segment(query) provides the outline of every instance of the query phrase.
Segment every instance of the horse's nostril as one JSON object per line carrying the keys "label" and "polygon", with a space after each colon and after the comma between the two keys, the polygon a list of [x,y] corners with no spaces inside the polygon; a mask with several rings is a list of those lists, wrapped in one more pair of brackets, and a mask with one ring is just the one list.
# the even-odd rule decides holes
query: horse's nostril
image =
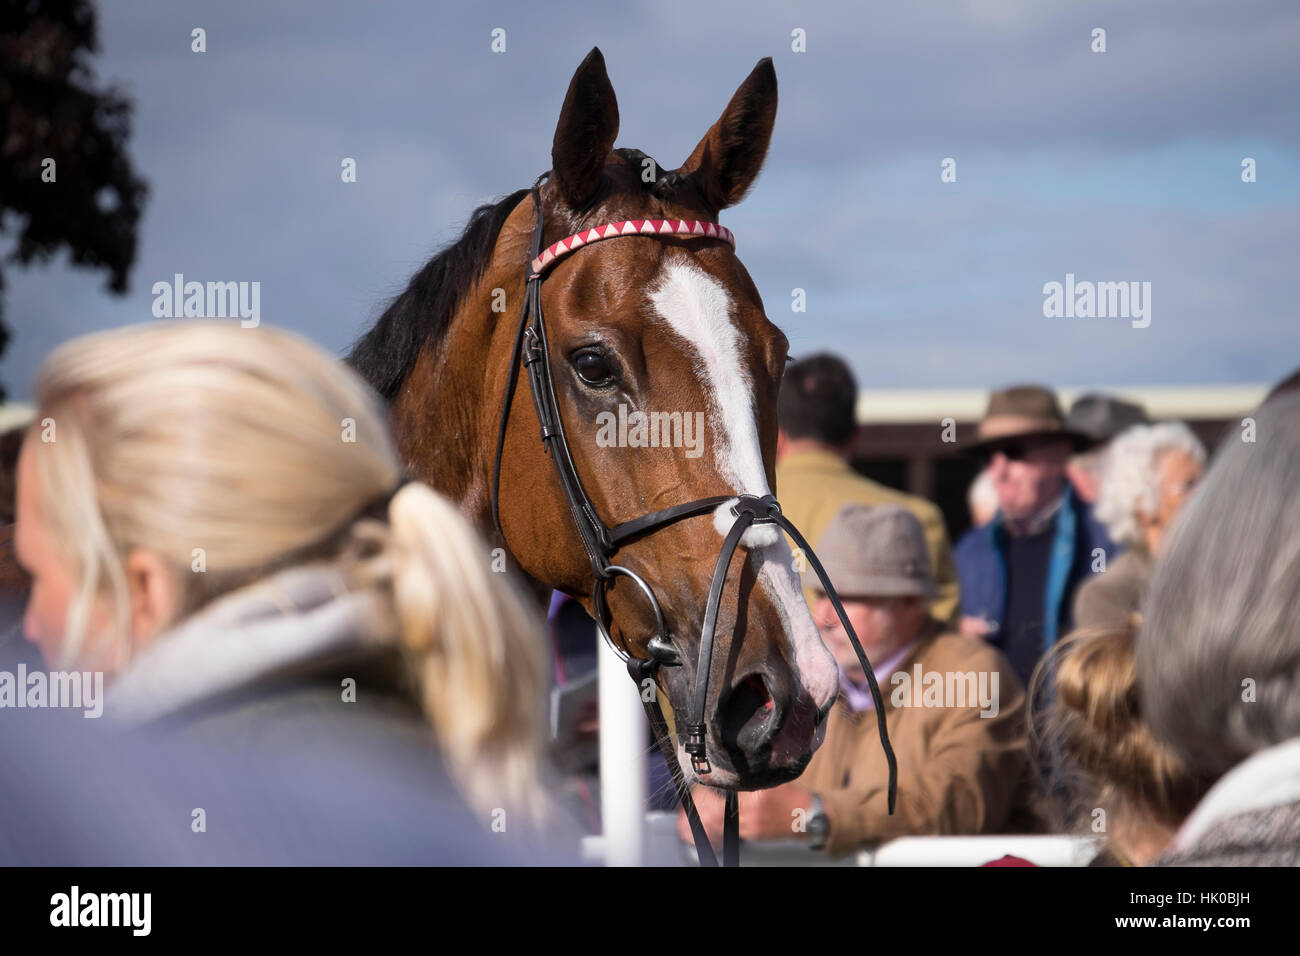
{"label": "horse's nostril", "polygon": [[767,744],[776,730],[776,703],[765,679],[760,674],[751,674],[734,685],[719,706],[719,726],[724,743],[735,746],[747,751],[753,751]]}
{"label": "horse's nostril", "polygon": [[774,702],[762,678],[757,675],[751,675],[745,679],[744,683],[755,696],[763,701],[763,708],[770,711],[774,706]]}

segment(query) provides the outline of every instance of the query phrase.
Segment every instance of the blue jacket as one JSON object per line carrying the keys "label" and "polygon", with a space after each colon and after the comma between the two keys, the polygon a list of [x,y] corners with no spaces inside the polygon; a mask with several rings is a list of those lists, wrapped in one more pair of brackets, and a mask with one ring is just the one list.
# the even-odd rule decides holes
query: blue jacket
{"label": "blue jacket", "polygon": [[[1093,515],[1090,506],[1077,497],[1067,483],[1064,501],[1055,518],[1055,529],[1044,597],[1044,652],[1073,626],[1073,599],[1079,583],[1093,573],[1095,548],[1103,550],[1107,564],[1118,556],[1117,550]],[[996,646],[1002,647],[1001,625],[1006,605],[1006,577],[1004,555],[1006,532],[1003,516],[1000,511],[988,525],[968,531],[953,548],[960,581],[962,614],[987,619],[993,628],[986,638]],[[1015,661],[1018,670],[1025,679],[1035,662]]]}

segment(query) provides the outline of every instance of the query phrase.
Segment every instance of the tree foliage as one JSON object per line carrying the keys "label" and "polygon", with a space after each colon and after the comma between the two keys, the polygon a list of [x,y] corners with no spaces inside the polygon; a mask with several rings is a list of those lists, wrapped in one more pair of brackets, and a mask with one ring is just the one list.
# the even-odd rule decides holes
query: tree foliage
{"label": "tree foliage", "polygon": [[[0,0],[0,235],[15,246],[8,260],[24,265],[47,261],[63,246],[73,263],[108,272],[107,288],[118,295],[124,293],[137,250],[137,230],[148,187],[135,173],[126,150],[131,121],[131,103],[112,86],[96,90],[89,59],[97,50],[97,21],[91,0]],[[3,314],[4,274],[0,266],[0,354],[10,338]]]}

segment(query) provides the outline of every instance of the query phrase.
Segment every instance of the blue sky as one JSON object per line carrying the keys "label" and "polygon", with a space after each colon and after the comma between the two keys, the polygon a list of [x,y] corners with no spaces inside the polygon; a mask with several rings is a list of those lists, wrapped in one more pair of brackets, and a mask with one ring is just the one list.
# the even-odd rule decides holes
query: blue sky
{"label": "blue sky", "polygon": [[[1300,6],[1291,2],[1066,2],[1062,0],[842,3],[512,3],[170,2],[136,0],[102,4],[98,78],[123,88],[136,103],[132,158],[152,187],[129,295],[104,293],[102,276],[55,263],[27,271],[8,270],[7,315],[15,333],[0,372],[13,397],[24,398],[39,360],[56,344],[86,331],[151,320],[151,285],[180,271],[193,280],[259,280],[263,322],[294,328],[339,353],[441,244],[455,237],[474,205],[526,185],[547,166],[555,121],[573,69],[594,44],[602,49],[620,103],[620,146],[640,147],[668,168],[680,165],[758,59],[773,56],[782,97],[771,152],[750,198],[722,215],[774,321],[787,331],[795,357],[828,347],[846,354],[864,387],[978,387],[1034,378],[1054,385],[1266,383],[1300,365],[1300,331],[1293,286],[1300,245]],[[1152,325],[1138,330],[1122,319],[1047,319],[1041,286],[1070,272],[1081,280],[1152,282]],[[1258,161],[1258,182],[1242,184],[1239,163],[1247,155]],[[344,156],[358,161],[358,183],[339,181]],[[190,52],[190,29],[207,30],[207,53]],[[944,157],[957,160],[957,183],[939,182]],[[1094,27],[1107,30],[1107,53],[1089,50]],[[491,30],[505,28],[507,53],[491,53]],[[807,312],[790,311],[793,288],[806,289]],[[807,52],[790,50],[794,28],[806,30]]]}

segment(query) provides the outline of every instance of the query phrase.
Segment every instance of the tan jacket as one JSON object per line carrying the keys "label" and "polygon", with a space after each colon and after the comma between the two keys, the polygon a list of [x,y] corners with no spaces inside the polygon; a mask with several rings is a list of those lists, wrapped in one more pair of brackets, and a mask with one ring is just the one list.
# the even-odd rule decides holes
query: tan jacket
{"label": "tan jacket", "polygon": [[[790,455],[776,465],[776,494],[783,512],[795,525],[814,550],[834,516],[845,504],[860,503],[870,505],[895,504],[904,507],[917,517],[923,527],[939,595],[929,608],[933,617],[944,623],[954,623],[959,603],[959,586],[946,527],[939,508],[925,499],[890,488],[858,474],[840,456],[828,451],[800,451]],[[804,590],[811,606],[816,603],[815,592]]]}
{"label": "tan jacket", "polygon": [[[881,687],[889,738],[898,763],[897,805],[894,815],[888,815],[888,766],[879,738],[875,710],[852,712],[842,695],[833,708],[824,742],[797,783],[820,796],[831,825],[827,852],[835,857],[878,843],[908,835],[968,835],[1007,832],[1037,832],[1042,828],[1033,812],[1034,776],[1027,748],[1024,693],[1012,667],[1000,651],[978,639],[939,633],[934,621],[920,642]],[[941,674],[946,690],[926,692],[930,673]],[[982,705],[979,674],[987,674],[983,688],[996,707]],[[974,684],[945,676],[950,674],[974,673]],[[997,693],[993,693],[993,674],[997,674]]]}

